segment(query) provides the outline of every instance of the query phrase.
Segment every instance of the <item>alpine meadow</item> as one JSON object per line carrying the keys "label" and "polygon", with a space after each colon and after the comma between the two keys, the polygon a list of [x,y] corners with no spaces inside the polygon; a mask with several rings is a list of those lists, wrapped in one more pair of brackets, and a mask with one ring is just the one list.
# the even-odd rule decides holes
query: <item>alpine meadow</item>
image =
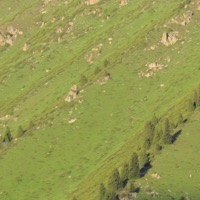
{"label": "alpine meadow", "polygon": [[200,77],[200,0],[194,0],[31,0],[0,0],[0,200],[7,200],[161,200],[200,200],[200,195]]}

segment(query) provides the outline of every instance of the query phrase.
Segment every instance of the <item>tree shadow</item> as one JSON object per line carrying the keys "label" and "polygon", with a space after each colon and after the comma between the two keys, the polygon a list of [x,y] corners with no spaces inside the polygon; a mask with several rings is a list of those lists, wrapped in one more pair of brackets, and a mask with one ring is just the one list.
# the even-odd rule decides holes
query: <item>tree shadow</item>
{"label": "tree shadow", "polygon": [[144,177],[146,173],[147,175],[147,171],[148,172],[151,167],[152,169],[152,166],[150,162],[149,162],[147,163],[146,163],[142,169],[140,171],[141,177]]}
{"label": "tree shadow", "polygon": [[172,137],[172,143],[174,143],[182,132],[182,130],[180,130],[176,132]]}

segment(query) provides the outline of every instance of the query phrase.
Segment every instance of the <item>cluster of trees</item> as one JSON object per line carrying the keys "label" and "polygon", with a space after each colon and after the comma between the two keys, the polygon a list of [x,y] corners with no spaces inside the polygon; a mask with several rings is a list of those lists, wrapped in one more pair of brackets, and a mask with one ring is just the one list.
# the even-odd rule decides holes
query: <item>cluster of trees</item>
{"label": "cluster of trees", "polygon": [[119,193],[122,189],[126,189],[129,193],[131,193],[135,192],[136,189],[134,184],[134,180],[140,178],[140,172],[139,161],[137,153],[134,152],[129,161],[129,162],[124,163],[124,164],[120,173],[119,172],[117,168],[114,169],[108,181],[107,187],[102,183],[100,184],[99,193],[99,199],[102,200],[115,200],[119,199]]}
{"label": "cluster of trees", "polygon": [[[10,128],[7,126],[5,130],[5,133],[4,134],[0,136],[0,147],[3,144],[7,144],[11,142],[13,139],[13,134],[11,132]],[[30,122],[27,130],[24,130],[21,125],[19,125],[17,130],[14,136],[17,138],[23,136],[26,131],[32,129],[34,126],[33,122],[31,120]]]}

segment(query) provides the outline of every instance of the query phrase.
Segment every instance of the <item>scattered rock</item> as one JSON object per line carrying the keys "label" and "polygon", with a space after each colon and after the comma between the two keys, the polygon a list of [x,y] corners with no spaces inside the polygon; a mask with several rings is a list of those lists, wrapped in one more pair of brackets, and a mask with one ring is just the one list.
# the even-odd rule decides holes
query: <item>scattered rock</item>
{"label": "scattered rock", "polygon": [[153,197],[158,197],[159,195],[159,193],[153,190],[149,192],[146,193],[149,195]]}
{"label": "scattered rock", "polygon": [[128,0],[119,0],[119,3],[121,6],[126,5],[128,4]]}
{"label": "scattered rock", "polygon": [[85,1],[86,5],[92,5],[96,4],[101,0],[89,0]]}
{"label": "scattered rock", "polygon": [[101,43],[96,46],[97,47],[92,48],[92,50],[88,52],[85,56],[86,61],[91,64],[92,64],[97,57],[99,57],[103,46],[103,44]]}
{"label": "scattered rock", "polygon": [[77,85],[73,85],[70,90],[68,94],[65,98],[66,103],[67,102],[70,102],[77,98],[78,94],[79,94],[79,90]]}
{"label": "scattered rock", "polygon": [[162,64],[156,63],[158,62],[152,62],[154,63],[150,63],[148,66],[147,64],[148,68],[146,71],[142,72],[141,72],[137,75],[140,77],[147,77],[147,78],[152,76],[155,75],[156,72],[163,69],[165,66]]}
{"label": "scattered rock", "polygon": [[178,40],[177,35],[178,37],[178,32],[176,31],[172,32],[169,33],[165,32],[164,31],[162,38],[161,43],[165,45],[165,46],[169,46],[175,44]]}
{"label": "scattered rock", "polygon": [[68,123],[71,124],[77,121],[77,118],[72,118],[74,119],[70,119],[69,118]]}
{"label": "scattered rock", "polygon": [[101,85],[107,84],[105,83],[111,78],[111,74],[107,73],[106,75],[97,80],[97,82],[100,86]]}
{"label": "scattered rock", "polygon": [[23,46],[22,50],[25,52],[28,50],[30,45],[27,43],[26,42]]}
{"label": "scattered rock", "polygon": [[160,179],[160,175],[158,173],[154,173],[149,175],[151,176],[151,177],[156,179]]}

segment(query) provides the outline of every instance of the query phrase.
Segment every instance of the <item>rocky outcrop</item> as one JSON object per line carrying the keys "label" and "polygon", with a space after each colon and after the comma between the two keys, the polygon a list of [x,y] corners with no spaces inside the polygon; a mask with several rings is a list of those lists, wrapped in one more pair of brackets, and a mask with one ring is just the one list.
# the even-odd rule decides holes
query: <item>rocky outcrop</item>
{"label": "rocky outcrop", "polygon": [[30,45],[27,43],[26,42],[23,46],[22,50],[24,51],[24,52],[28,50]]}
{"label": "rocky outcrop", "polygon": [[180,25],[185,26],[190,23],[194,14],[192,11],[187,11],[187,12],[182,15],[184,16],[178,17],[173,17],[170,22],[171,23],[179,24]]}
{"label": "rocky outcrop", "polygon": [[0,46],[6,46],[4,45],[13,46],[14,43],[18,35],[24,34],[22,32],[17,29],[16,29],[12,26],[7,26],[5,30],[4,31],[0,31]]}
{"label": "rocky outcrop", "polygon": [[165,45],[165,46],[169,46],[175,44],[178,40],[177,36],[178,38],[178,32],[169,32],[171,33],[164,32],[162,36],[161,43]]}
{"label": "rocky outcrop", "polygon": [[128,0],[120,0],[119,3],[121,6],[126,5],[128,4]]}
{"label": "rocky outcrop", "polygon": [[145,65],[149,67],[148,68],[146,71],[142,72],[141,72],[137,75],[140,77],[147,77],[147,78],[152,76],[155,75],[156,72],[162,70],[165,66],[162,64],[156,63],[158,62],[154,62],[152,63],[148,64],[150,65]]}
{"label": "rocky outcrop", "polygon": [[70,90],[66,97],[65,98],[66,103],[67,102],[71,102],[75,99],[76,99],[79,93],[79,90],[77,85],[73,85]]}
{"label": "rocky outcrop", "polygon": [[87,0],[85,3],[88,5],[92,5],[96,4],[101,0]]}
{"label": "rocky outcrop", "polygon": [[197,10],[199,10],[200,12],[200,1],[198,1],[197,4]]}

